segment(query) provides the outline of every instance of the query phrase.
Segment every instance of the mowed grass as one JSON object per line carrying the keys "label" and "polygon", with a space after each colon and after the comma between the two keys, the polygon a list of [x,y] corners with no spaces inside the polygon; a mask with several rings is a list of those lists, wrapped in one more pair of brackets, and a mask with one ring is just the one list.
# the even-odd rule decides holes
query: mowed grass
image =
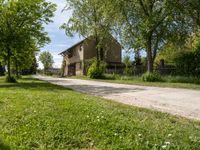
{"label": "mowed grass", "polygon": [[150,149],[168,149],[191,150],[200,150],[200,122],[174,116],[164,113],[129,106],[103,99],[98,97],[90,96],[44,82],[29,78],[22,79],[16,84],[3,83],[4,78],[0,78],[0,149],[54,149],[133,149],[137,150]]}

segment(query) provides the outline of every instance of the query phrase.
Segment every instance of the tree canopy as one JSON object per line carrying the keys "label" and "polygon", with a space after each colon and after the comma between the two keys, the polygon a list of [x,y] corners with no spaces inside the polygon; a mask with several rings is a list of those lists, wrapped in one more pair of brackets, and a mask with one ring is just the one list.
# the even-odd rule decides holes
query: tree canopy
{"label": "tree canopy", "polygon": [[72,35],[78,33],[83,36],[87,37],[93,35],[97,35],[97,37],[109,37],[109,34],[116,35],[121,39],[123,46],[136,51],[141,50],[145,50],[147,55],[147,62],[148,66],[147,71],[152,72],[153,68],[154,61],[157,55],[158,51],[163,50],[164,47],[170,43],[174,43],[174,45],[179,45],[180,47],[186,43],[186,40],[191,33],[194,32],[194,28],[198,28],[199,24],[199,7],[200,5],[198,0],[185,1],[161,0],[130,0],[126,1],[122,0],[67,0],[67,6],[72,12],[72,16],[67,23],[62,26],[66,31],[67,35]]}
{"label": "tree canopy", "polygon": [[50,52],[46,51],[45,51],[41,53],[39,57],[39,59],[43,65],[44,67],[44,71],[45,73],[49,70],[48,69],[52,68],[53,62],[54,64],[53,57]]}
{"label": "tree canopy", "polygon": [[0,26],[0,55],[5,61],[6,59],[6,63],[8,70],[8,76],[11,77],[11,71],[10,67],[13,62],[20,64],[27,65],[32,63],[25,63],[33,60],[36,52],[39,48],[43,46],[50,41],[48,36],[44,29],[43,25],[51,22],[51,19],[55,10],[55,5],[51,3],[44,0],[11,0],[7,1],[1,1],[0,12],[0,21],[1,19]]}
{"label": "tree canopy", "polygon": [[77,33],[81,36],[85,38],[88,38],[92,40],[95,40],[97,56],[97,60],[102,60],[100,53],[100,49],[102,48],[106,49],[106,44],[112,39],[111,32],[112,23],[109,19],[107,20],[105,16],[104,18],[104,14],[103,9],[106,7],[102,7],[105,5],[104,1],[100,0],[67,0],[66,10],[68,10],[72,11],[72,15],[68,22],[63,24],[61,28],[65,29],[66,33],[66,34],[71,36]]}

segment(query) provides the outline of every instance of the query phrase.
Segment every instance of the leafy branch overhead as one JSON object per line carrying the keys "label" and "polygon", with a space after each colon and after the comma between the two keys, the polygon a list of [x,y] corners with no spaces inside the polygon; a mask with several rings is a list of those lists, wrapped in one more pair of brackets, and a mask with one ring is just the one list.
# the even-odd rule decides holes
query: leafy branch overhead
{"label": "leafy branch overhead", "polygon": [[[67,0],[66,10],[72,11],[72,16],[67,23],[63,24],[61,28],[65,29],[67,35],[73,36],[76,33],[84,37],[96,36],[94,37],[106,38],[110,35],[117,35],[121,42],[123,47],[137,51],[140,50],[145,50],[147,55],[147,59],[148,65],[147,71],[152,72],[153,68],[154,61],[156,58],[158,52],[164,48],[164,46],[170,42],[181,46],[181,45],[185,44],[187,38],[194,30],[194,28],[198,26],[200,13],[199,10],[200,5],[198,0],[185,1],[179,0],[177,1],[169,0],[101,0]],[[97,40],[97,45],[102,42]]]}
{"label": "leafy branch overhead", "polygon": [[[56,5],[51,3],[44,0],[22,0],[18,1],[14,0],[8,1],[1,1],[0,10],[0,36],[1,34],[0,41],[0,56],[4,58],[8,67],[8,76],[11,76],[10,68],[12,63],[14,62],[18,64],[29,64],[34,60],[34,56],[37,51],[47,43],[50,42],[47,32],[44,31],[43,25],[52,22],[51,18],[52,18],[56,9]],[[30,63],[24,63],[29,61]]]}

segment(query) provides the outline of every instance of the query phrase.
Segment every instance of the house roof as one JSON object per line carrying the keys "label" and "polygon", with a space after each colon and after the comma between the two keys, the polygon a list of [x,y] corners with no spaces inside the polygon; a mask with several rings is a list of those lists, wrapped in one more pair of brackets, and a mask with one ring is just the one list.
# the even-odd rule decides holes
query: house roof
{"label": "house roof", "polygon": [[[83,43],[84,41],[88,39],[89,38],[86,38],[82,40],[72,46],[60,53],[58,54],[61,55],[62,55],[68,52],[72,49],[78,45]],[[120,45],[121,45],[114,37],[113,39]]]}
{"label": "house roof", "polygon": [[78,45],[83,43],[87,38],[84,39],[73,45],[67,49],[60,53],[59,54],[59,55],[63,55],[64,54]]}

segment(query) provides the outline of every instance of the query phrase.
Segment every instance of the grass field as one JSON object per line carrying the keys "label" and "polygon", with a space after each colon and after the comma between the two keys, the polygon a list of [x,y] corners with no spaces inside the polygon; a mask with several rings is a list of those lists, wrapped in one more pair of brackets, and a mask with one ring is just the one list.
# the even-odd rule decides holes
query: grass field
{"label": "grass field", "polygon": [[[115,78],[111,75],[107,75],[106,74],[105,79],[90,79],[86,76],[78,76],[66,77],[69,78],[73,78],[87,80],[94,80],[106,82],[115,83],[123,84],[138,85],[147,86],[164,87],[178,88],[193,89],[200,90],[200,83],[196,83],[195,84],[195,79],[193,79],[190,77],[186,77],[176,76],[178,77],[169,76],[163,77],[164,82],[146,82],[142,81],[141,77],[133,76],[118,76]],[[199,80],[197,81],[199,82]]]}
{"label": "grass field", "polygon": [[0,78],[0,149],[71,149],[134,149],[136,150],[151,149],[155,150],[160,149],[198,150],[200,147],[200,122],[194,121],[179,117],[177,117],[164,113],[162,113],[116,103],[108,100],[83,94],[51,84],[26,77],[27,78],[22,79],[16,84],[3,83],[4,78]]}

